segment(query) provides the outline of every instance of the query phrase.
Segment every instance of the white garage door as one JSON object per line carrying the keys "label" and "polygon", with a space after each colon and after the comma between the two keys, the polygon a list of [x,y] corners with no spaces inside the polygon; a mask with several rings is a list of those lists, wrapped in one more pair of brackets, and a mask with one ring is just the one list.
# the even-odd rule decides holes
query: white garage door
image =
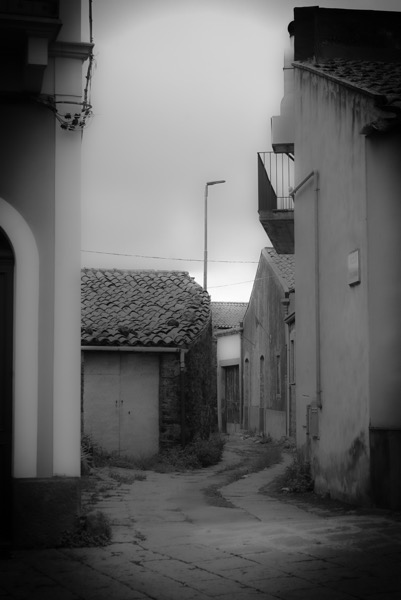
{"label": "white garage door", "polygon": [[83,409],[84,413],[84,432],[92,435],[93,439],[105,450],[128,456],[147,456],[158,452],[159,446],[159,358],[157,354],[147,354],[143,353],[90,351],[84,353]]}

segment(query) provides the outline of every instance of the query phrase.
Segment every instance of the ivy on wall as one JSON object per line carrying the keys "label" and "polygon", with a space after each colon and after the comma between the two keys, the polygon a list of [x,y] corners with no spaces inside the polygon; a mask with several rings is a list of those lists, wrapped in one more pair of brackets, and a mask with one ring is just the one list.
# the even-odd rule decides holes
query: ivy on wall
{"label": "ivy on wall", "polygon": [[185,388],[186,436],[188,442],[196,438],[207,439],[211,433],[217,430],[217,404],[216,381],[216,372],[213,355],[212,328],[211,322],[188,353],[186,359]]}

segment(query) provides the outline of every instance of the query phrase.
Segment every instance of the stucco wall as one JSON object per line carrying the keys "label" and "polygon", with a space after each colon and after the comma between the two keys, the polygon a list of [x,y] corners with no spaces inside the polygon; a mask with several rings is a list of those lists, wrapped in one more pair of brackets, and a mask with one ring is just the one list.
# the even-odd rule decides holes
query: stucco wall
{"label": "stucco wall", "polygon": [[234,360],[239,359],[241,355],[241,334],[239,332],[223,335],[219,335],[217,339],[217,361]]}
{"label": "stucco wall", "polygon": [[[17,227],[11,231],[7,222],[0,223],[12,243],[16,257],[16,280],[21,282],[21,273],[27,269],[21,263],[33,262],[19,252],[27,235],[33,238],[32,250],[39,263],[26,280],[26,289],[22,293],[27,297],[32,292],[34,300],[27,315],[20,295],[25,285],[17,285],[15,300],[15,390],[13,435],[14,439],[13,470],[16,477],[78,476],[80,471],[79,357],[80,333],[80,135],[61,131],[51,111],[33,99],[8,103],[3,97],[3,109],[1,118],[2,140],[0,155],[2,167],[0,179],[0,196],[18,216]],[[75,94],[79,100],[82,92],[82,60],[49,57],[42,92],[50,94]],[[64,40],[79,42],[81,29],[81,0],[60,0],[60,14],[67,19],[71,26],[62,28]],[[30,348],[29,359],[24,358],[24,352],[17,349],[24,343]],[[3,89],[15,84],[14,80],[5,78]],[[28,320],[32,323],[30,328],[20,326]],[[35,340],[30,330],[35,328],[38,334]],[[36,375],[28,376],[35,367]],[[34,299],[37,289],[39,297]]]}
{"label": "stucco wall", "polygon": [[[317,490],[350,499],[366,499],[369,489],[369,369],[367,238],[366,177],[365,137],[360,134],[361,127],[374,115],[370,100],[323,78],[295,68],[296,120],[296,183],[313,171],[318,172],[318,179],[312,178],[297,193],[295,203],[296,306],[297,326],[296,363],[297,400],[297,444],[311,456]],[[306,432],[306,406],[320,401],[318,438],[308,439]],[[357,249],[360,253],[361,280],[357,286],[348,285],[348,254]],[[320,358],[320,391],[317,377]]]}
{"label": "stucco wall", "polygon": [[[244,412],[246,413],[244,427],[261,432],[265,428],[264,433],[269,434],[274,438],[280,438],[286,434],[285,418],[282,420],[282,413],[286,411],[286,342],[285,338],[284,309],[280,301],[284,298],[284,290],[262,252],[248,308],[244,318],[243,345],[244,373]],[[281,393],[277,385],[277,375],[279,373]],[[272,411],[277,411],[277,418],[272,418]]]}

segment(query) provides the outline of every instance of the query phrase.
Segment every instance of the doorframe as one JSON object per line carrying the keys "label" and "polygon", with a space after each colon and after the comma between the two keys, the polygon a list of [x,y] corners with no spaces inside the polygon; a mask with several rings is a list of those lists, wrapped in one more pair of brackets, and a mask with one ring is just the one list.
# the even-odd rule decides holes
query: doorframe
{"label": "doorframe", "polygon": [[0,271],[4,276],[5,287],[4,292],[4,306],[5,328],[4,335],[5,341],[2,365],[4,369],[4,386],[1,391],[1,403],[5,402],[2,411],[4,418],[4,429],[2,433],[3,440],[2,445],[2,452],[4,459],[0,484],[3,489],[1,507],[2,511],[1,520],[0,548],[11,543],[12,539],[12,472],[13,468],[12,461],[13,433],[13,352],[14,306],[14,282],[15,260],[14,252],[10,241],[4,231],[0,226],[0,237],[4,242],[4,253],[0,252]]}
{"label": "doorframe", "polygon": [[218,366],[220,374],[219,378],[220,382],[218,400],[218,407],[220,423],[222,424],[222,404],[223,398],[225,402],[225,367],[238,366],[239,382],[238,391],[239,389],[239,416],[240,420],[239,424],[242,428],[241,416],[243,413],[243,402],[242,387],[241,383],[242,379],[242,367],[240,357],[235,359],[227,359],[219,361]]}
{"label": "doorframe", "polygon": [[38,396],[39,332],[39,253],[33,233],[22,215],[0,196],[0,226],[9,240],[14,253],[14,307],[13,346],[14,369],[13,396],[13,478],[28,478],[37,477]]}

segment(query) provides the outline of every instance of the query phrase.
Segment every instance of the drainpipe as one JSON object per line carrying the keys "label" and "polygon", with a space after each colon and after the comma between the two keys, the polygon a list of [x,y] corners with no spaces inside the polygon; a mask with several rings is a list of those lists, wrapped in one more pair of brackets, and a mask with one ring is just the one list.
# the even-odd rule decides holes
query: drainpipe
{"label": "drainpipe", "polygon": [[320,262],[319,233],[319,175],[317,171],[313,171],[303,179],[294,189],[290,190],[289,195],[294,199],[297,192],[303,185],[313,177],[314,181],[314,243],[315,265],[315,359],[316,365],[315,392],[316,406],[322,409],[321,392],[321,362],[320,339],[320,287],[319,283],[320,279],[320,270],[319,266]]}
{"label": "drainpipe", "polygon": [[285,328],[285,334],[286,356],[286,421],[286,436],[289,437],[289,424],[290,402],[290,383],[289,378],[290,356],[289,329],[289,325],[287,321],[288,314],[289,300],[289,292],[285,292],[285,298],[281,300],[281,304],[283,305],[285,314],[284,318]]}
{"label": "drainpipe", "polygon": [[185,350],[180,350],[180,397],[181,419],[181,444],[183,448],[186,444],[185,419]]}
{"label": "drainpipe", "polygon": [[187,351],[176,347],[153,347],[131,346],[99,346],[93,345],[94,346],[85,345],[80,347],[82,351],[94,351],[117,352],[146,353],[151,353],[155,354],[164,353],[179,353]]}
{"label": "drainpipe", "polygon": [[314,219],[315,241],[315,324],[316,340],[315,344],[316,358],[316,403],[319,408],[322,408],[321,395],[321,362],[320,339],[320,270],[319,266],[320,262],[319,233],[319,175],[317,171],[314,172]]}

